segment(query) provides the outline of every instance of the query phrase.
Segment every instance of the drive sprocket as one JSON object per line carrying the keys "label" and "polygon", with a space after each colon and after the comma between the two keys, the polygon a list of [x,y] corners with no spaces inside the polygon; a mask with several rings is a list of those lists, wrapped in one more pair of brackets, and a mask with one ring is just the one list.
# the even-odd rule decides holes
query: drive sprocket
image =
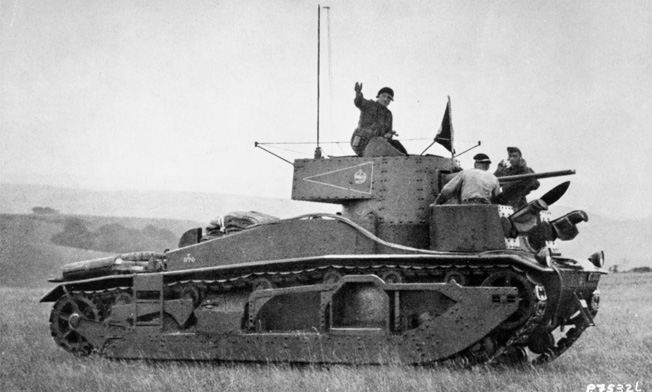
{"label": "drive sprocket", "polygon": [[80,294],[67,294],[59,299],[53,307],[50,317],[50,326],[51,334],[57,344],[72,353],[80,355],[89,355],[93,350],[93,346],[82,336],[73,329],[70,324],[71,316],[75,315],[93,321],[99,321],[100,317],[100,313],[94,302],[90,299]]}

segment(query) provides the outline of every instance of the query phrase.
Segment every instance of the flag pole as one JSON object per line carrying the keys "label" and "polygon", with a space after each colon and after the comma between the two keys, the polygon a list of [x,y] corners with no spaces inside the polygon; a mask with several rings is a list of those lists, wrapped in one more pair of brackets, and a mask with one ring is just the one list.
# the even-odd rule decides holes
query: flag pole
{"label": "flag pole", "polygon": [[452,124],[452,107],[450,99],[450,96],[448,96],[447,109],[450,128],[450,145],[451,159],[454,159],[455,155],[455,150],[453,146],[454,138],[454,132]]}

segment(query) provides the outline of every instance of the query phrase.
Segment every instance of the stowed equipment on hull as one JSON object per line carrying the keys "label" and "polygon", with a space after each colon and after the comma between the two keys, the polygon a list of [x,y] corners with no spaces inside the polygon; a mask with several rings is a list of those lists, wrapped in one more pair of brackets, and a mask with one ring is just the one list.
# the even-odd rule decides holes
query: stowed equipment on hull
{"label": "stowed equipment on hull", "polygon": [[[183,235],[180,247],[165,254],[143,253],[70,264],[57,285],[42,301],[55,302],[50,321],[52,335],[59,345],[72,352],[84,354],[95,352],[112,358],[198,359],[343,363],[425,363],[453,358],[472,363],[491,361],[549,361],[565,351],[593,321],[599,305],[598,282],[604,257],[598,252],[585,261],[562,257],[554,248],[554,239],[567,240],[577,235],[576,223],[589,219],[580,210],[550,221],[546,201],[556,200],[565,189],[536,201],[519,211],[500,205],[431,205],[447,178],[458,169],[451,159],[434,156],[401,156],[372,158],[347,157],[296,161],[292,199],[341,204],[342,214],[315,214],[258,224],[237,232],[224,231],[203,239],[196,228]],[[565,336],[555,337],[560,328]]]}

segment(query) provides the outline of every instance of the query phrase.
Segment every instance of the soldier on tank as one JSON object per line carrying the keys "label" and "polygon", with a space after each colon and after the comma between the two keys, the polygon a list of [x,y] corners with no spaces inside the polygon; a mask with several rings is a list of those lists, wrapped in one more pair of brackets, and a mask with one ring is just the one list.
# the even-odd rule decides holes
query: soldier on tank
{"label": "soldier on tank", "polygon": [[387,107],[394,99],[394,91],[388,87],[384,87],[378,92],[376,101],[365,99],[362,93],[362,83],[356,82],[354,89],[356,93],[354,101],[355,106],[361,110],[358,126],[354,132],[351,139],[351,145],[355,153],[359,156],[370,156],[365,153],[365,149],[369,143],[373,138],[379,138],[378,141],[388,145],[387,147],[398,150],[396,155],[407,154],[405,149],[399,141],[392,139],[396,134],[392,127],[393,119],[392,113]]}
{"label": "soldier on tank", "polygon": [[[538,189],[539,185],[539,181],[535,179],[528,179],[524,180],[511,182],[502,185],[502,193],[497,200],[498,203],[512,206],[516,211],[527,204],[526,196],[532,191]],[[493,174],[497,177],[501,177],[534,173],[532,169],[528,167],[526,161],[522,158],[522,154],[519,148],[515,147],[507,147],[508,157],[507,163],[503,160],[499,163],[496,172]]]}
{"label": "soldier on tank", "polygon": [[434,204],[443,204],[449,199],[456,198],[463,204],[491,204],[495,197],[498,195],[500,188],[497,178],[488,171],[491,163],[490,159],[486,154],[480,153],[474,156],[474,168],[464,170],[458,174],[443,187]]}

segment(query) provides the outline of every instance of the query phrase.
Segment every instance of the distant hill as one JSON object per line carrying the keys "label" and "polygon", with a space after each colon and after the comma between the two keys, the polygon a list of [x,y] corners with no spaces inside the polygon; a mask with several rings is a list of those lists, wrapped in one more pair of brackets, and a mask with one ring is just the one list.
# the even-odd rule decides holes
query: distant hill
{"label": "distant hill", "polygon": [[99,251],[125,253],[146,249],[159,250],[173,247],[178,241],[179,237],[169,230],[149,224],[142,229],[127,227],[120,223],[112,223],[103,225],[94,230],[88,227],[94,223],[87,219],[76,217],[66,217],[63,223],[63,230],[51,237],[50,241],[56,245]]}
{"label": "distant hill", "polygon": [[[160,251],[176,247],[179,237],[187,228],[202,226],[195,221],[178,221],[166,219],[128,218],[49,214],[0,214],[0,286],[25,287],[47,286],[46,280],[53,276],[60,276],[60,267],[65,264],[76,261],[94,259],[126,252],[144,250]],[[89,233],[94,233],[100,246],[92,246],[106,249],[105,251],[58,245],[52,242],[53,237],[65,232],[66,223],[72,220],[82,221]],[[130,234],[127,242],[120,233]],[[134,235],[134,233],[145,233],[142,235]],[[151,231],[155,235],[148,235]]]}

